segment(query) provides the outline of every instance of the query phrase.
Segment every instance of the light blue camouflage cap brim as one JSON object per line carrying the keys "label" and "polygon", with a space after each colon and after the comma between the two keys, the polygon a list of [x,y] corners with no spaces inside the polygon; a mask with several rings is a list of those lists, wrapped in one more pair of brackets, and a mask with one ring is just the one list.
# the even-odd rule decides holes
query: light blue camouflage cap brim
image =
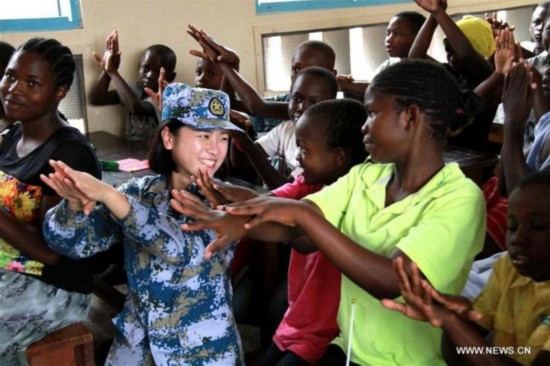
{"label": "light blue camouflage cap brim", "polygon": [[200,88],[194,88],[182,83],[172,83],[167,86],[163,92],[162,111],[161,119],[163,122],[172,119],[177,119],[186,125],[195,129],[208,131],[215,130],[226,130],[243,131],[231,122],[229,118],[230,106],[229,97],[225,92],[215,90]]}

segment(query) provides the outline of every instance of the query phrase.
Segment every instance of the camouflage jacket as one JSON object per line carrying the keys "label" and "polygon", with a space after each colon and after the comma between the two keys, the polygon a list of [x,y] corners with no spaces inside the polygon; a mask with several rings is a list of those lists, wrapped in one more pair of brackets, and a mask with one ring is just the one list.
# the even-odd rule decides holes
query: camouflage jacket
{"label": "camouflage jacket", "polygon": [[129,293],[123,310],[114,320],[115,325],[132,347],[147,341],[157,365],[183,364],[188,365],[242,365],[242,351],[238,332],[231,308],[232,290],[230,281],[229,264],[232,259],[235,245],[215,254],[208,260],[204,260],[204,251],[207,244],[212,241],[215,235],[213,231],[183,232],[179,226],[191,219],[172,211],[169,205],[169,191],[166,179],[159,175],[132,179],[119,188],[127,197],[131,207],[128,216],[121,220],[115,219],[104,205],[98,205],[89,216],[69,210],[65,200],[47,213],[44,225],[45,237],[52,249],[73,258],[87,257],[104,250],[116,242],[123,242]]}

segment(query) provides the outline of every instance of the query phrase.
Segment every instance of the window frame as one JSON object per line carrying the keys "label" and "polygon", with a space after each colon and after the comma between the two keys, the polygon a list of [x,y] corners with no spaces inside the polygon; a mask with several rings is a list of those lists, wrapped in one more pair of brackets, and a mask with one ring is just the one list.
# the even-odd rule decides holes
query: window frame
{"label": "window frame", "polygon": [[0,33],[17,32],[53,31],[79,29],[83,27],[82,23],[81,8],[80,0],[69,0],[71,5],[71,22],[68,17],[40,18],[12,19],[0,19]]}
{"label": "window frame", "polygon": [[320,10],[327,9],[348,8],[370,6],[376,6],[403,3],[407,3],[410,1],[400,0],[287,0],[263,2],[260,0],[256,0],[256,14],[267,14],[284,12],[303,11]]}

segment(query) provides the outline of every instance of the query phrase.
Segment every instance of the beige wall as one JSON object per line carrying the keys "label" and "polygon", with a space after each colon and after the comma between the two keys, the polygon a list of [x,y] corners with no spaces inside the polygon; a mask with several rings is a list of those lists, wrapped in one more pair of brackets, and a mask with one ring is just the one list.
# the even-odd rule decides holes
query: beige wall
{"label": "beige wall", "polygon": [[[152,44],[163,43],[173,48],[178,55],[177,81],[193,83],[195,59],[186,52],[197,45],[185,32],[188,23],[207,30],[216,40],[237,50],[241,58],[241,74],[255,85],[263,85],[263,70],[261,60],[261,33],[268,33],[362,25],[387,22],[397,11],[419,9],[413,2],[397,5],[304,12],[283,13],[271,15],[255,15],[255,0],[81,0],[84,29],[72,31],[30,33],[0,34],[0,39],[18,45],[33,36],[53,37],[70,47],[74,52],[84,54],[85,82],[88,91],[98,74],[97,67],[91,57],[91,51],[102,52],[105,37],[114,29],[118,29],[122,54],[121,74],[129,81],[135,80],[139,58],[143,49]],[[124,114],[118,106],[96,107],[87,105],[89,131],[103,130],[118,134],[123,133],[123,124],[119,122]],[[449,13],[465,13],[525,6],[538,2],[509,0],[503,1],[449,0]]]}

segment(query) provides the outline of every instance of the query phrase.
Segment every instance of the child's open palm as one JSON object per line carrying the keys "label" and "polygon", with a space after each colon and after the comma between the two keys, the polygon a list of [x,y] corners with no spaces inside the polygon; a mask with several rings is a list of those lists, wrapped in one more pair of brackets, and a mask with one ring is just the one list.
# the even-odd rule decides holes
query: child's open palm
{"label": "child's open palm", "polygon": [[515,124],[523,129],[533,106],[534,100],[534,91],[537,85],[532,81],[533,73],[530,66],[521,62],[512,66],[510,71],[505,78],[503,87],[502,100],[504,108],[505,120]]}
{"label": "child's open palm", "polygon": [[412,319],[422,321],[426,321],[435,327],[442,327],[447,317],[452,313],[456,313],[464,319],[471,321],[479,319],[481,315],[472,310],[471,303],[465,298],[458,296],[443,295],[433,288],[429,282],[421,277],[420,271],[416,263],[412,262],[409,267],[409,272],[405,267],[405,263],[403,258],[399,257],[394,260],[394,269],[398,276],[400,291],[405,303],[389,299],[383,299],[381,302],[382,306],[390,310],[397,311]]}
{"label": "child's open palm", "polygon": [[105,47],[103,57],[94,52],[92,54],[95,60],[103,71],[108,72],[106,73],[117,71],[120,64],[120,55],[118,39],[118,32],[115,30],[108,36],[105,42]]}
{"label": "child's open palm", "polygon": [[219,62],[228,64],[238,70],[238,66],[240,61],[238,54],[233,50],[218,43],[203,30],[199,30],[192,25],[188,25],[189,29],[187,33],[199,43],[203,49],[203,51],[194,50],[190,50],[189,53],[195,56],[207,59],[213,62]]}
{"label": "child's open palm", "polygon": [[182,230],[187,231],[196,231],[208,229],[213,230],[217,235],[216,239],[211,242],[205,250],[205,258],[209,258],[213,253],[226,247],[240,238],[245,234],[244,224],[249,218],[237,218],[230,215],[223,211],[210,209],[200,199],[186,191],[171,190],[173,199],[170,201],[170,205],[175,211],[187,216],[194,218],[196,221],[182,225]]}
{"label": "child's open palm", "polygon": [[514,61],[516,61],[519,59],[518,54],[518,45],[515,44],[514,33],[508,28],[504,28],[500,33],[495,39],[496,50],[494,55],[495,71],[504,74],[508,74],[512,67]]}
{"label": "child's open palm", "polygon": [[447,8],[447,1],[445,0],[414,0],[416,4],[422,8],[423,9],[431,13],[437,12],[440,11],[445,11]]}

